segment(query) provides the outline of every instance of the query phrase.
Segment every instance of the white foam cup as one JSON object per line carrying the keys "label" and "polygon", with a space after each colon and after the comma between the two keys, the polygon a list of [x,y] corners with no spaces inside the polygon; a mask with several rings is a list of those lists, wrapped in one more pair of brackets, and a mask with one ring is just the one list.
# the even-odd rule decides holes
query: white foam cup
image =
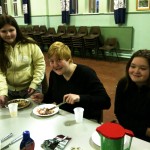
{"label": "white foam cup", "polygon": [[75,109],[74,107],[74,111],[76,123],[81,123],[83,120],[84,108],[80,107],[76,107]]}
{"label": "white foam cup", "polygon": [[8,105],[8,106],[11,117],[17,117],[18,115],[18,103],[11,103],[9,104]]}

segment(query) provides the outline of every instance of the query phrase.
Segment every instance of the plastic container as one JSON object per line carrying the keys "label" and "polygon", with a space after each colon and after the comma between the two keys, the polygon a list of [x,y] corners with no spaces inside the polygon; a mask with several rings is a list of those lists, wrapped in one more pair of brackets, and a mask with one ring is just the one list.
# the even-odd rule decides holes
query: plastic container
{"label": "plastic container", "polygon": [[[130,150],[131,145],[132,141],[132,137],[134,136],[133,132],[130,130],[124,129],[121,125],[114,123],[110,122],[106,122],[108,123],[105,123],[96,128],[96,130],[99,134],[101,139],[101,150]],[[126,148],[124,144],[125,134],[129,135],[130,137],[130,139],[127,146]]]}
{"label": "plastic container", "polygon": [[34,150],[35,145],[34,141],[30,136],[30,132],[28,131],[24,131],[23,134],[23,138],[20,144],[20,150]]}

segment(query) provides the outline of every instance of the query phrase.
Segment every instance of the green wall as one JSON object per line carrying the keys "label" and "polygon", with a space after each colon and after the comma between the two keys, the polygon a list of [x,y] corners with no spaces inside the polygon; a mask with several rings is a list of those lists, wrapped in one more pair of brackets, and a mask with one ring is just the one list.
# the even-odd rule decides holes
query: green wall
{"label": "green wall", "polygon": [[[145,49],[150,49],[150,43],[149,45],[150,35],[150,10],[144,11],[136,11],[136,0],[127,0],[127,7],[126,24],[122,25],[119,25],[115,24],[114,20],[114,16],[112,12],[108,12],[108,0],[100,0],[100,13],[93,14],[89,14],[88,11],[88,0],[79,0],[80,5],[79,6],[79,14],[70,16],[70,25],[81,26],[85,25],[89,27],[92,26],[101,26],[102,28],[102,33],[105,38],[109,35],[109,32],[114,33],[116,29],[118,33],[119,32],[120,28],[123,32],[117,35],[116,35],[121,41],[121,45],[124,45],[120,48],[127,50],[123,53],[131,53],[136,50],[147,48]],[[55,27],[57,29],[58,25],[62,24],[61,21],[61,9],[60,0],[31,0],[31,6],[32,12],[31,10],[32,24],[34,25],[38,24],[40,25],[45,24],[47,27],[52,26],[50,27]],[[21,26],[24,24],[23,20],[23,16],[19,15],[21,16],[15,18]],[[127,36],[124,29],[128,29],[126,28],[132,28],[133,31],[129,38],[128,36]],[[130,52],[129,47],[125,46],[127,41],[128,41],[129,46],[131,43],[131,50]]]}

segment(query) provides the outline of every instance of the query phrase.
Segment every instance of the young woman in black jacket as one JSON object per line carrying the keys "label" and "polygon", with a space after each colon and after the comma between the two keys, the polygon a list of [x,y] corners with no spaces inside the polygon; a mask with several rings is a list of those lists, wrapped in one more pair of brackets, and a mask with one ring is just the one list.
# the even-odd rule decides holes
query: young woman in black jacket
{"label": "young woman in black jacket", "polygon": [[136,137],[147,141],[150,142],[150,50],[139,50],[133,54],[131,58],[128,62],[126,66],[126,76],[119,81],[117,86],[115,100],[115,107],[114,111],[118,121],[124,128],[129,129],[133,131]]}

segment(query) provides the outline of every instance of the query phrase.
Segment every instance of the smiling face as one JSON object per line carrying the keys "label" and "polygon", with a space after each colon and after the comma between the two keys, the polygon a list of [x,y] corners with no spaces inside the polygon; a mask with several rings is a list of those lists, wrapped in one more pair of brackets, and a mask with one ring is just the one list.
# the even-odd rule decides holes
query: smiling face
{"label": "smiling face", "polygon": [[51,69],[57,74],[60,75],[64,75],[68,70],[70,62],[70,60],[66,61],[65,59],[61,59],[57,57],[56,57],[55,53],[49,60]]}
{"label": "smiling face", "polygon": [[146,58],[142,57],[134,57],[129,67],[128,72],[130,77],[132,81],[136,83],[136,84],[140,86],[141,85],[143,85],[147,83],[145,82],[149,79],[150,71],[150,67],[148,63],[148,60]]}
{"label": "smiling face", "polygon": [[0,30],[0,35],[3,40],[9,44],[13,45],[15,43],[17,34],[16,32],[16,28],[15,27],[8,24],[4,25]]}
{"label": "smiling face", "polygon": [[69,73],[70,66],[73,62],[71,54],[71,51],[68,46],[61,42],[57,42],[59,41],[55,42],[50,46],[50,47],[48,51],[48,56],[50,64],[51,69],[57,74],[60,75],[65,75]]}

